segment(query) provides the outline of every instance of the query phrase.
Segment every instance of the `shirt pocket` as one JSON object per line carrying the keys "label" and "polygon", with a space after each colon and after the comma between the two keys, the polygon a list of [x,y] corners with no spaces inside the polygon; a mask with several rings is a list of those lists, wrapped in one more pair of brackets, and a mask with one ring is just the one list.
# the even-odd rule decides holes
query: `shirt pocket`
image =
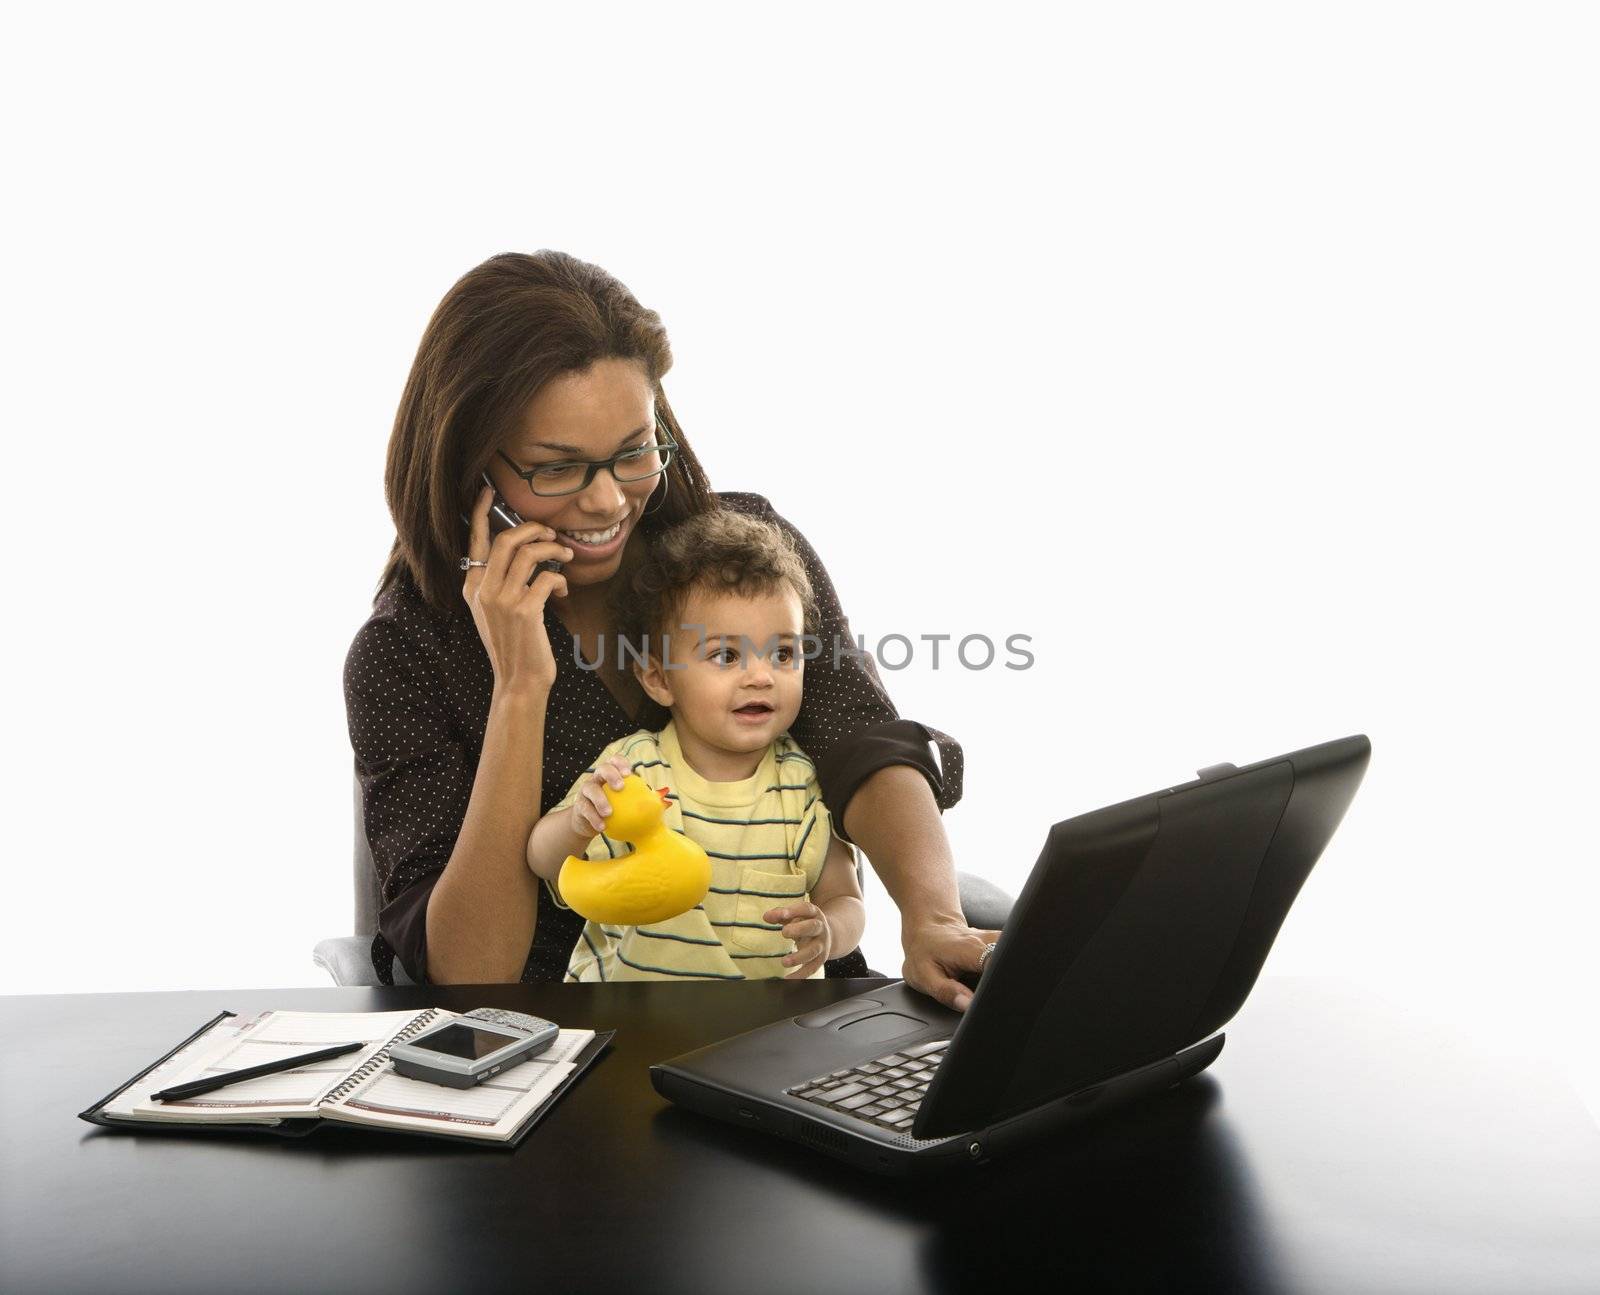
{"label": "shirt pocket", "polygon": [[792,951],[793,943],[782,935],[781,924],[766,923],[763,915],[770,909],[796,899],[803,899],[807,893],[805,876],[797,873],[777,874],[749,870],[743,873],[733,912],[733,925],[722,930],[725,943],[741,952],[780,957]]}

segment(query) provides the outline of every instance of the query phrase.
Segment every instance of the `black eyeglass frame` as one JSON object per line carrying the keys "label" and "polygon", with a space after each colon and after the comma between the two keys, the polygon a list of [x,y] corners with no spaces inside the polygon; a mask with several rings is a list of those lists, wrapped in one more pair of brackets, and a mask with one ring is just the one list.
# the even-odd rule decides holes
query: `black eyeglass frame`
{"label": "black eyeglass frame", "polygon": [[[667,469],[678,446],[657,414],[656,431],[661,438],[646,445],[623,451],[605,460],[557,461],[523,469],[503,451],[496,451],[526,484],[531,492],[540,497],[561,497],[584,492],[602,469],[610,470],[618,484],[632,484],[662,475]],[[538,489],[533,482],[534,473],[559,468],[569,469],[581,465],[586,469],[583,481],[572,489],[553,492]],[[616,469],[617,464],[653,452],[660,453],[662,462],[659,469],[655,472],[632,478],[617,477]]]}

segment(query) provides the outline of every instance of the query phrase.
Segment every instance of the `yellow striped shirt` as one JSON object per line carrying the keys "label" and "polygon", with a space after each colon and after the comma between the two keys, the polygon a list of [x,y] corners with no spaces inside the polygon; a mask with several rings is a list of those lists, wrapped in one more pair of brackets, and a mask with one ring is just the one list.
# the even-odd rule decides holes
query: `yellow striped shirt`
{"label": "yellow striped shirt", "polygon": [[[787,900],[807,897],[819,878],[832,833],[831,815],[823,803],[813,764],[786,732],[771,744],[751,778],[736,782],[711,782],[701,777],[684,759],[672,721],[658,733],[642,729],[606,747],[594,765],[620,754],[652,789],[669,788],[666,825],[689,836],[706,850],[711,862],[711,888],[703,903],[675,918],[641,927],[586,924],[570,958],[568,981],[666,980],[684,978],[733,980],[782,977],[795,969],[780,962],[795,946],[761,915]],[[632,847],[601,834],[590,841],[585,857],[602,860],[628,854]],[[594,768],[586,771],[552,813],[569,808]],[[546,883],[559,905],[555,884]]]}

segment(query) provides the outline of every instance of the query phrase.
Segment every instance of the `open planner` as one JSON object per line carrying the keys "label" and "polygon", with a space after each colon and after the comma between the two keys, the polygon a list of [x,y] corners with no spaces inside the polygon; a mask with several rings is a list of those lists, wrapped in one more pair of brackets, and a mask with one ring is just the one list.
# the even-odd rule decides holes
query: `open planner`
{"label": "open planner", "polygon": [[[563,1029],[549,1048],[471,1088],[458,1089],[395,1074],[388,1048],[459,1014],[437,1007],[418,1012],[362,1013],[268,1011],[249,1019],[223,1012],[149,1068],[79,1115],[89,1122],[112,1128],[193,1130],[223,1128],[302,1136],[330,1121],[359,1127],[515,1146],[608,1044],[614,1033]],[[151,1100],[150,1094],[191,1081],[359,1039],[364,1045],[359,1051],[305,1067],[239,1082],[189,1099],[164,1103]]]}

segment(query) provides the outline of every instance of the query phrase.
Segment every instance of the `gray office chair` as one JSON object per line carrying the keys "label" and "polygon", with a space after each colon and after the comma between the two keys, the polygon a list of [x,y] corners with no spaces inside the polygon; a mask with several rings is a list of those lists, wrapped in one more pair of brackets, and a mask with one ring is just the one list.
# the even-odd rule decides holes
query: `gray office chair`
{"label": "gray office chair", "polygon": [[[354,829],[353,874],[355,901],[355,935],[327,938],[314,945],[312,960],[340,986],[371,986],[379,983],[370,955],[381,901],[374,864],[364,828],[364,811],[360,783],[354,779]],[[974,875],[957,872],[960,901],[967,922],[976,929],[997,930],[1003,927],[1014,899],[996,885]],[[398,960],[393,963],[394,982],[398,984],[413,984]],[[858,875],[865,885],[859,853],[857,863]]]}
{"label": "gray office chair", "polygon": [[[353,865],[355,934],[321,940],[314,946],[312,956],[315,964],[330,975],[337,986],[370,986],[380,984],[370,953],[381,903],[376,871],[365,832],[363,799],[359,779],[353,779],[354,831]],[[414,984],[397,958],[392,966],[395,984]]]}

